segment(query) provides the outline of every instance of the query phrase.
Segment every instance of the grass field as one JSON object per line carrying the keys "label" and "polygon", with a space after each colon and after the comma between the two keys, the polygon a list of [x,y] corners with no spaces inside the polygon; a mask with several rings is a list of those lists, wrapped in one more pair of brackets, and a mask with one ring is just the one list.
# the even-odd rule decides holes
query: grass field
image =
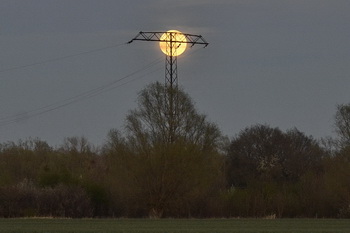
{"label": "grass field", "polygon": [[350,233],[350,219],[345,220],[333,219],[278,219],[274,220],[260,219],[208,219],[204,220],[194,219],[164,219],[160,220],[140,219],[0,219],[0,233],[94,233],[173,233],[236,233],[240,232],[245,233],[286,233]]}

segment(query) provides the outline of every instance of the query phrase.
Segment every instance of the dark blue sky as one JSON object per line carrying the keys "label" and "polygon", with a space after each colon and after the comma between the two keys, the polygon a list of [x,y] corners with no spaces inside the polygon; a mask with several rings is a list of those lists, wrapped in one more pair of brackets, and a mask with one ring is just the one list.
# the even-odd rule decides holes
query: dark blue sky
{"label": "dark blue sky", "polygon": [[[267,124],[284,130],[294,127],[317,138],[333,135],[333,119],[337,104],[350,103],[350,0],[211,0],[182,0],[178,1],[152,0],[1,0],[0,8],[0,142],[37,137],[47,141],[52,145],[59,145],[64,137],[85,136],[94,144],[102,144],[111,128],[122,128],[126,114],[136,107],[137,93],[148,84],[157,81],[164,82],[164,57],[156,43],[136,42],[129,45],[121,45],[134,37],[140,31],[163,31],[174,29],[193,34],[200,34],[211,44],[203,50],[200,46],[186,51],[178,60],[179,83],[193,99],[199,112],[206,114],[209,120],[216,122],[226,136],[233,136],[245,127],[258,123]],[[146,69],[154,61],[154,66]]]}

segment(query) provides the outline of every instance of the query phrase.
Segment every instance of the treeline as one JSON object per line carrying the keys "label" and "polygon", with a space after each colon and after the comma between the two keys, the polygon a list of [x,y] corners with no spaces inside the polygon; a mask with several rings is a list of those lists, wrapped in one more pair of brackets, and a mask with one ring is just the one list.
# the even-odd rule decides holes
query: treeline
{"label": "treeline", "polygon": [[[253,125],[243,130],[230,140],[222,136],[217,126],[207,121],[204,115],[197,113],[188,95],[181,90],[172,90],[157,83],[149,86],[139,93],[139,107],[127,114],[125,131],[111,130],[104,145],[98,148],[90,144],[86,138],[71,137],[65,139],[62,146],[54,148],[38,138],[15,143],[9,142],[0,144],[0,217],[20,217],[43,216],[80,218],[85,217],[200,217],[297,217],[346,218],[350,217],[350,105],[339,105],[336,113],[335,122],[338,135],[337,139],[316,140],[295,129],[285,131],[266,125]],[[168,97],[176,94],[176,102],[171,102]]]}

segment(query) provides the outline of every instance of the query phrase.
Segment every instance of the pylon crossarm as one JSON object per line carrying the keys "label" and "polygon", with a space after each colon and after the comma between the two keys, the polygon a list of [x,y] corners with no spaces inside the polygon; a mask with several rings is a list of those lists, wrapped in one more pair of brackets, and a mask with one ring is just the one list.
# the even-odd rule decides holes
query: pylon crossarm
{"label": "pylon crossarm", "polygon": [[[209,43],[205,41],[205,39],[200,35],[195,35],[191,34],[181,33],[181,36],[184,36],[186,39],[186,41],[182,40],[176,41],[178,40],[174,40],[174,38],[168,39],[169,38],[164,39],[160,39],[164,33],[169,33],[169,32],[142,32],[141,30],[137,36],[127,43],[131,43],[134,41],[152,41],[165,42],[180,43],[184,43],[191,44],[191,48],[192,47],[197,44],[204,45],[204,47],[207,47]],[[174,33],[175,32],[171,32],[170,33]]]}

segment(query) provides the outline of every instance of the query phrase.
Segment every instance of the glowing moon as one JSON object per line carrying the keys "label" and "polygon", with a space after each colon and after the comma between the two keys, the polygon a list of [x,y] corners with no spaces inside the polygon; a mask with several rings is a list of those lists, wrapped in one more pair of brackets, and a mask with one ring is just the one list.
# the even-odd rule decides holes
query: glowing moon
{"label": "glowing moon", "polygon": [[[161,36],[160,40],[163,40],[167,42],[160,42],[160,47],[163,53],[169,56],[176,56],[180,55],[185,51],[187,46],[187,42],[186,38],[180,31],[174,30],[169,30]],[[176,41],[174,42],[169,42],[171,41]]]}

